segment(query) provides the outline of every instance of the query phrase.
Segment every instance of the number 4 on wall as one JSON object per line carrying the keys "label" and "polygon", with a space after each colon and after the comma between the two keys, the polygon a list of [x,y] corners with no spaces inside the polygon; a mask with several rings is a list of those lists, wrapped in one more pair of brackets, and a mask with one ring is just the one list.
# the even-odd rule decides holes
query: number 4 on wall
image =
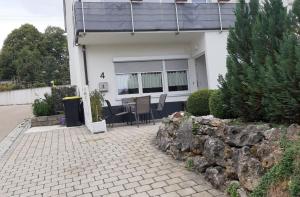
{"label": "number 4 on wall", "polygon": [[100,78],[104,79],[105,77],[105,75],[103,71],[100,76]]}

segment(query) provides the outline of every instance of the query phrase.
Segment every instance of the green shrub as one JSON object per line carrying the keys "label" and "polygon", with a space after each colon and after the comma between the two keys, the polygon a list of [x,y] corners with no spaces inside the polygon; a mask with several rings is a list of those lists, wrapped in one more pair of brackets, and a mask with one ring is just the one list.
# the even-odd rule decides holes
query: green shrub
{"label": "green shrub", "polygon": [[212,92],[209,99],[209,105],[210,113],[216,117],[219,118],[226,118],[226,112],[224,107],[224,103],[222,95],[222,92],[220,90],[216,90]]}
{"label": "green shrub", "polygon": [[60,113],[64,111],[63,98],[66,97],[76,96],[76,86],[55,86],[57,87],[52,87],[51,92],[52,97],[53,95],[54,106],[54,110],[56,113]]}
{"label": "green shrub", "polygon": [[98,90],[95,90],[90,93],[90,100],[92,116],[92,121],[94,122],[101,121],[102,119],[102,107],[104,100],[102,93]]}
{"label": "green shrub", "polygon": [[56,114],[54,108],[54,100],[52,96],[47,94],[45,94],[45,99],[37,99],[34,101],[33,108],[33,114],[36,116],[47,116],[54,115]]}
{"label": "green shrub", "polygon": [[212,92],[212,90],[205,89],[194,92],[190,95],[187,101],[187,111],[193,115],[197,116],[208,115],[210,114],[209,107],[209,98]]}

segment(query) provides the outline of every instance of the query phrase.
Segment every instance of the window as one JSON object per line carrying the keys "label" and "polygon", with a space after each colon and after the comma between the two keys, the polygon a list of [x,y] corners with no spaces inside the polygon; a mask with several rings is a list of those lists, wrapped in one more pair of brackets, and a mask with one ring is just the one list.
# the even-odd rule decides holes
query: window
{"label": "window", "polygon": [[135,94],[160,93],[165,92],[188,91],[188,80],[187,76],[188,68],[188,59],[170,59],[168,60],[160,60],[138,61],[122,61],[114,62],[115,66],[115,70],[117,82],[118,95]]}
{"label": "window", "polygon": [[139,93],[138,76],[138,74],[136,73],[132,74],[118,74],[116,75],[117,79],[118,94],[120,95],[127,94],[135,94]]}
{"label": "window", "polygon": [[168,82],[168,90],[171,91],[183,91],[188,90],[187,72],[185,71],[169,71],[167,72]]}
{"label": "window", "polygon": [[142,85],[143,93],[163,92],[162,77],[162,73],[160,72],[154,72],[150,73],[142,73],[141,75],[142,81]]}

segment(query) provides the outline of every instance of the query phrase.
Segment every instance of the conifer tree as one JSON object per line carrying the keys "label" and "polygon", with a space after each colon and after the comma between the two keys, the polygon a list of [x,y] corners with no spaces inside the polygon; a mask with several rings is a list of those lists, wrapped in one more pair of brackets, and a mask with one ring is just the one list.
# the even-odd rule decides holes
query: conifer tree
{"label": "conifer tree", "polygon": [[240,2],[237,6],[235,13],[236,19],[234,28],[230,29],[227,48],[229,54],[227,60],[227,73],[224,80],[223,76],[219,78],[220,87],[225,105],[225,110],[230,114],[234,114],[238,116],[242,116],[248,113],[249,108],[246,102],[248,97],[247,74],[247,67],[252,64],[252,60],[251,56],[252,52],[252,30],[256,17],[259,8],[259,4],[258,0],[251,0],[249,4],[245,3],[245,0],[240,0]]}
{"label": "conifer tree", "polygon": [[268,0],[264,2],[263,7],[257,16],[255,24],[252,30],[253,32],[253,37],[252,41],[253,51],[252,58],[253,56],[253,64],[249,66],[247,71],[248,77],[249,97],[247,102],[246,102],[249,106],[250,111],[246,115],[248,120],[252,121],[261,120],[266,120],[266,114],[263,102],[265,96],[266,86],[265,87],[266,79],[266,70],[267,65],[272,67],[276,62],[275,54],[279,52],[280,44],[282,40],[285,33],[290,31],[291,27],[290,17],[289,16],[286,9],[283,5],[282,0]]}
{"label": "conifer tree", "polygon": [[276,57],[277,63],[272,66],[268,66],[268,69],[266,73],[266,95],[264,100],[266,113],[270,121],[282,122],[289,123],[300,123],[300,48],[299,41],[295,35],[290,33],[291,34],[287,34],[282,42],[279,54]]}

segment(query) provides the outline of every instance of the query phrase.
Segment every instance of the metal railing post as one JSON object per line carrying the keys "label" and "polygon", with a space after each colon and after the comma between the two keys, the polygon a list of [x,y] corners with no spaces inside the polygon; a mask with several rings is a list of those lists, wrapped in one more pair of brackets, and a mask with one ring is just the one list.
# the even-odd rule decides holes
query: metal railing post
{"label": "metal railing post", "polygon": [[177,30],[176,34],[179,34],[180,32],[179,22],[178,15],[178,10],[177,3],[175,0],[174,6],[175,4],[175,8],[176,20]]}
{"label": "metal railing post", "polygon": [[220,28],[220,32],[221,34],[223,30],[222,17],[221,10],[219,0],[218,2],[218,10],[219,16]]}
{"label": "metal railing post", "polygon": [[131,0],[130,2],[130,6],[131,14],[131,18],[132,32],[131,34],[134,35],[135,33],[135,28],[134,19],[133,8],[133,4]]}
{"label": "metal railing post", "polygon": [[86,33],[86,28],[85,21],[84,8],[84,4],[83,0],[81,0],[82,14],[82,18],[83,26],[84,36]]}

